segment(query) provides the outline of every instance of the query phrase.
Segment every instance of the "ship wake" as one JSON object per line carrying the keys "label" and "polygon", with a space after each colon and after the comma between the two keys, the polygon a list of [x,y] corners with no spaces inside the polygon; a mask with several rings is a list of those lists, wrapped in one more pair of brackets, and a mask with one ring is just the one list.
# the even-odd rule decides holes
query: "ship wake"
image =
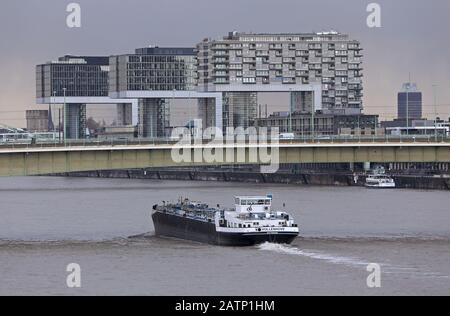
{"label": "ship wake", "polygon": [[[313,259],[320,260],[330,263],[365,269],[371,262],[354,257],[349,257],[329,254],[308,250],[302,250],[293,246],[266,242],[257,246],[261,251],[270,251],[282,254],[301,256]],[[425,271],[417,267],[399,266],[382,263],[378,263],[382,268],[383,273],[390,274],[408,274],[406,275],[422,278],[437,278],[450,279],[449,275],[437,272]]]}
{"label": "ship wake", "polygon": [[258,246],[260,250],[267,251],[271,251],[284,254],[294,255],[301,256],[324,261],[335,264],[340,264],[349,266],[353,266],[357,267],[366,266],[371,263],[357,258],[339,256],[317,252],[316,251],[302,250],[296,247],[283,244],[270,243],[266,242]]}

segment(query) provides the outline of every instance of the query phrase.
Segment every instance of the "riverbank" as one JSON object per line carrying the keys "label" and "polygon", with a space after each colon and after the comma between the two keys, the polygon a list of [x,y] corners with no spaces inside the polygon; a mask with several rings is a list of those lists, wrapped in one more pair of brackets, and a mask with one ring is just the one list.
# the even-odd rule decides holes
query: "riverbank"
{"label": "riverbank", "polygon": [[[324,172],[298,172],[294,173],[280,172],[270,174],[251,171],[233,171],[182,169],[171,170],[139,169],[124,169],[122,170],[108,170],[64,173],[52,174],[52,176],[78,177],[101,178],[117,178],[140,179],[163,180],[213,181],[251,183],[264,183],[323,186],[364,186],[366,176],[363,174],[356,174],[349,172],[334,172],[330,171]],[[397,188],[423,189],[432,190],[450,190],[450,177],[441,175],[430,176],[426,175],[420,175],[390,174],[395,181]]]}

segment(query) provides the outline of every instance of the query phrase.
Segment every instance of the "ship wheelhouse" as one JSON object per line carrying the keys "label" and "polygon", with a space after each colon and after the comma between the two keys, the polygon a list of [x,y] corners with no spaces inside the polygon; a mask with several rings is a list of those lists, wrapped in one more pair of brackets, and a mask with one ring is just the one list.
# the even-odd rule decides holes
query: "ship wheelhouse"
{"label": "ship wheelhouse", "polygon": [[235,207],[220,214],[219,226],[229,228],[240,228],[244,229],[264,227],[286,227],[295,225],[292,219],[287,212],[274,211],[271,209],[272,203],[272,196],[235,196]]}

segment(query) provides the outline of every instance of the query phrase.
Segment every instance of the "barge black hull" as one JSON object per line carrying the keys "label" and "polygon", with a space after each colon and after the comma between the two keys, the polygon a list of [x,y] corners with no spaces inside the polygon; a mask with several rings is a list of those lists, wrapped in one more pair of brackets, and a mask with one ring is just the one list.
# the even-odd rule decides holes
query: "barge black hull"
{"label": "barge black hull", "polygon": [[185,217],[159,212],[153,212],[152,217],[156,236],[166,236],[216,245],[229,246],[249,246],[266,242],[282,243],[289,244],[297,237],[297,233],[287,232],[281,232],[273,233],[265,232],[243,233],[233,233],[217,232],[215,226],[214,222],[201,221]]}

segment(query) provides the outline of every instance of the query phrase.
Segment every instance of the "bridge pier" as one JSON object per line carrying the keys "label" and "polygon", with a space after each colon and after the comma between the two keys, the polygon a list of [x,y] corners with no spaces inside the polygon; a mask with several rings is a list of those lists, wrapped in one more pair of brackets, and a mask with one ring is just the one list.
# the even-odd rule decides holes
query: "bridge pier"
{"label": "bridge pier", "polygon": [[203,128],[214,127],[212,126],[217,126],[216,121],[216,103],[214,98],[200,98],[202,99],[198,99],[198,108],[199,118],[202,120]]}
{"label": "bridge pier", "polygon": [[229,127],[240,127],[247,128],[252,125],[257,116],[257,92],[223,92],[223,112],[224,128]]}
{"label": "bridge pier", "polygon": [[117,104],[117,120],[119,125],[127,126],[133,124],[132,119],[132,104],[130,103],[125,103],[123,104]]}
{"label": "bridge pier", "polygon": [[162,137],[169,136],[166,133],[166,129],[169,125],[168,116],[168,107],[167,103],[165,99],[159,98],[143,98],[139,99],[138,108],[138,133],[139,137],[151,137],[153,138],[158,137]]}
{"label": "bridge pier", "polygon": [[84,139],[86,136],[86,104],[67,103],[65,107],[65,114],[66,118],[65,120],[66,128],[65,126],[66,136],[67,139]]}

